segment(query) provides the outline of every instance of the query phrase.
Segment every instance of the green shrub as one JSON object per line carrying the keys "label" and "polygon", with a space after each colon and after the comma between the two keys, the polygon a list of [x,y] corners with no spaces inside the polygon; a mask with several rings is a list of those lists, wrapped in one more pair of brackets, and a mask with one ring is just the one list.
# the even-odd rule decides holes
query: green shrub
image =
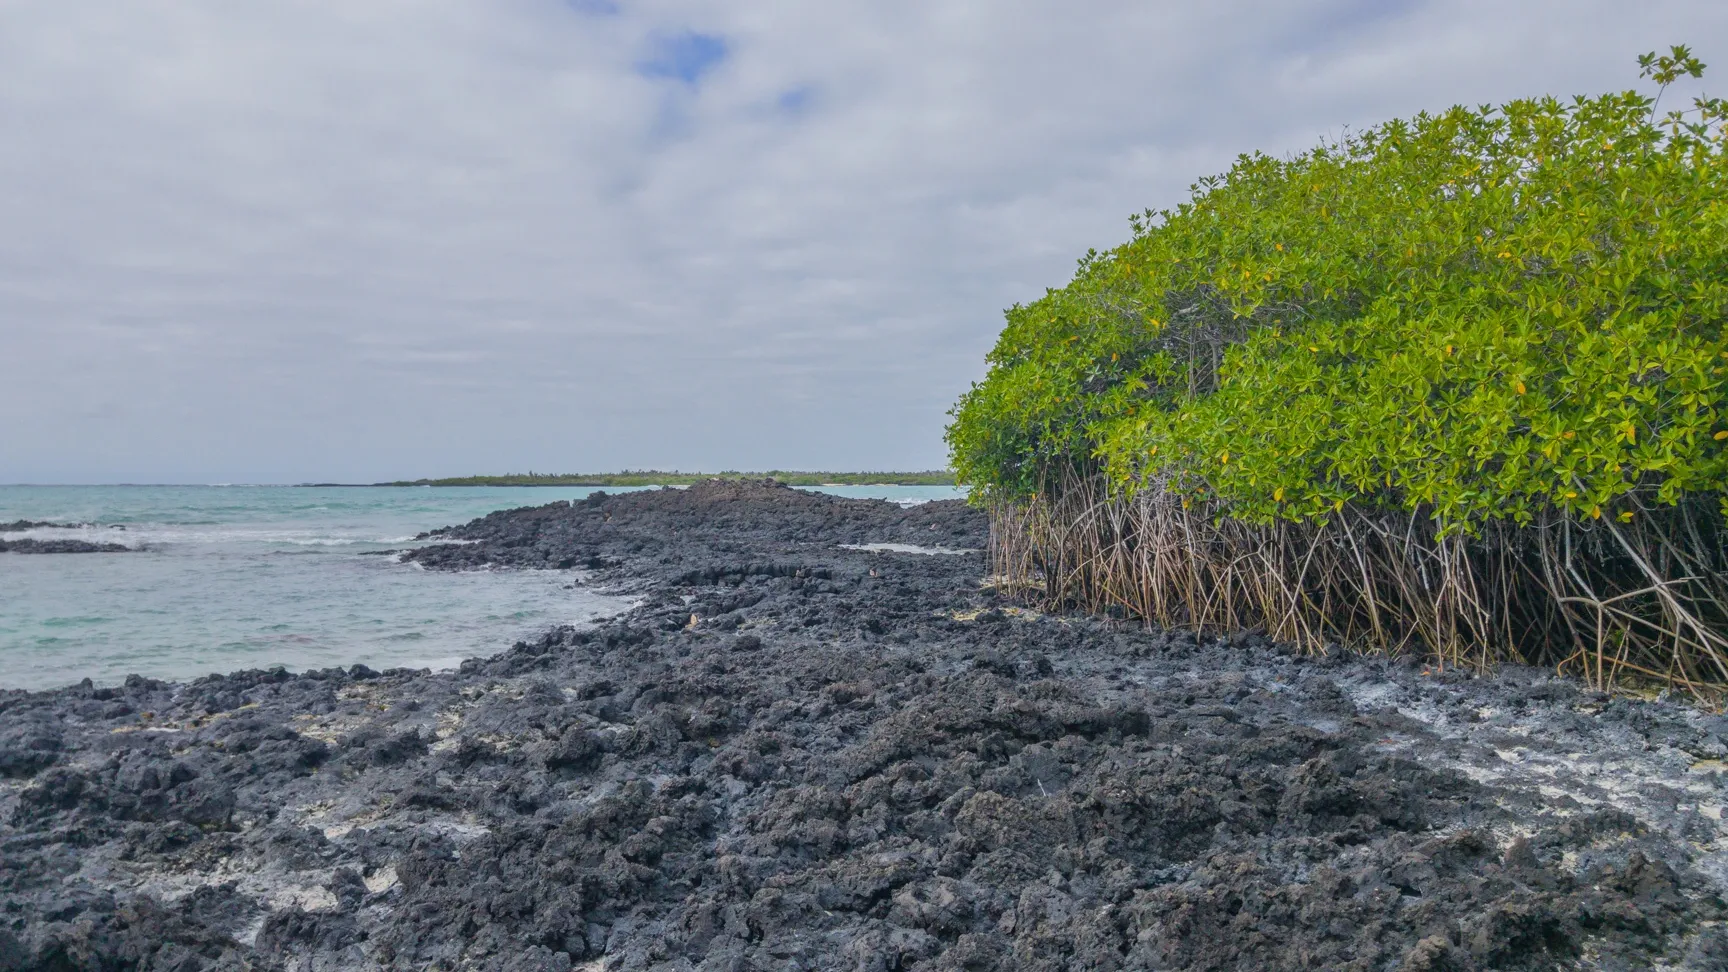
{"label": "green shrub", "polygon": [[[1055,502],[1065,483],[1097,480],[1117,503],[1150,489],[1210,516],[1265,526],[1284,522],[1321,530],[1344,510],[1420,518],[1432,541],[1504,527],[1545,528],[1557,522],[1624,524],[1706,501],[1728,518],[1728,169],[1723,162],[1728,102],[1699,98],[1690,110],[1656,117],[1653,99],[1631,92],[1563,102],[1549,97],[1396,120],[1288,159],[1244,155],[1226,175],[1200,180],[1187,204],[1134,219],[1132,240],[1106,253],[1088,253],[1069,285],[1010,311],[986,378],[959,400],[948,435],[958,479],[992,504]],[[1661,86],[1704,68],[1684,47],[1640,61]],[[1693,551],[1689,566],[1706,570],[1720,551]]]}

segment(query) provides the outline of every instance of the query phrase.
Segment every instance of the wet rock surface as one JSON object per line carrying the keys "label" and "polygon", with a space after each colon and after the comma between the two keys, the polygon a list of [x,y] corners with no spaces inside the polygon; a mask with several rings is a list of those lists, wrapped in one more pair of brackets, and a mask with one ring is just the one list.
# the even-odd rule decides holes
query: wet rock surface
{"label": "wet rock surface", "polygon": [[1721,821],[1728,722],[1677,703],[1610,700],[1530,670],[1488,680],[1377,660],[1294,658],[1251,634],[1211,639],[1019,610],[982,584],[983,556],[864,552],[841,544],[983,547],[982,516],[953,502],[902,508],[744,483],[614,496],[492,515],[409,557],[429,567],[564,567],[583,583],[629,586],[642,600],[631,613],[587,629],[562,628],[451,672],[247,672],[173,685],[135,677],[122,686],[0,696],[0,968],[569,969],[1603,969],[1728,967],[1728,850]]}
{"label": "wet rock surface", "polygon": [[134,549],[118,543],[98,542],[70,539],[59,539],[47,540],[31,538],[9,540],[0,539],[0,553],[41,554],[86,553],[106,553],[129,552]]}

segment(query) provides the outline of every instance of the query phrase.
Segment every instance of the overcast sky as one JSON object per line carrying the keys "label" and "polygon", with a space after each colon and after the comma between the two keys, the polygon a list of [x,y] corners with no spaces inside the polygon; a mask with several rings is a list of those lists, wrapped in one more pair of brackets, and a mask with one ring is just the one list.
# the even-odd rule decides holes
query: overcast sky
{"label": "overcast sky", "polygon": [[1634,87],[1638,52],[1688,41],[1728,79],[1728,4],[1717,0],[1178,2],[935,0],[675,2],[656,0],[0,0],[0,482],[296,482],[535,470],[942,467],[945,410],[981,372],[1004,307],[1064,283],[1080,253],[1125,240],[1129,213],[1180,203],[1189,184],[1246,151],[1294,152],[1328,133],[1456,103]]}

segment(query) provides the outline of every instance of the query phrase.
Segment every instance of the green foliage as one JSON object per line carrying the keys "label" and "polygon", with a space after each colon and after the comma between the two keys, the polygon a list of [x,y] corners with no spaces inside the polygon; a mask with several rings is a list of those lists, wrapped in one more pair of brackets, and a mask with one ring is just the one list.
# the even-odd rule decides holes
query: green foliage
{"label": "green foliage", "polygon": [[530,473],[425,479],[377,484],[392,486],[583,486],[602,487],[688,485],[714,478],[772,478],[791,486],[845,485],[917,485],[950,486],[954,484],[953,473],[938,470],[917,472],[834,472],[772,471],[757,473],[730,471],[718,473],[690,473],[650,470],[626,471],[618,473],[559,474]]}
{"label": "green foliage", "polygon": [[[1088,253],[1069,285],[1009,311],[987,375],[957,403],[948,435],[957,477],[985,500],[1027,499],[1074,471],[1101,470],[1122,495],[1152,486],[1213,504],[1249,522],[1322,521],[1344,505],[1429,512],[1448,529],[1474,530],[1489,520],[1527,524],[1543,509],[1624,520],[1689,494],[1722,494],[1728,470],[1728,168],[1723,164],[1728,102],[1701,97],[1688,110],[1655,116],[1656,100],[1629,92],[1575,100],[1531,99],[1393,121],[1288,159],[1244,155],[1227,174],[1200,180],[1186,204],[1134,219],[1132,240],[1106,253]],[[1685,47],[1639,59],[1646,75],[1663,86],[1704,69]]]}

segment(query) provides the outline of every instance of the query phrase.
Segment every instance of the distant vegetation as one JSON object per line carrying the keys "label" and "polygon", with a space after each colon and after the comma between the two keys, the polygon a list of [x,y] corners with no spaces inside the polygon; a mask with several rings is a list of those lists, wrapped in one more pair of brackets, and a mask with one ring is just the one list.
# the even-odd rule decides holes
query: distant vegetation
{"label": "distant vegetation", "polygon": [[[1070,284],[1009,312],[987,376],[958,402],[948,434],[957,477],[994,511],[997,569],[1057,604],[1129,611],[1162,623],[1214,629],[1258,626],[1304,647],[1423,652],[1446,663],[1485,666],[1508,657],[1583,672],[1600,685],[1634,674],[1695,686],[1728,680],[1728,298],[1728,101],[1707,98],[1658,117],[1655,98],[1629,92],[1567,101],[1544,98],[1392,121],[1288,159],[1244,155],[1227,174],[1201,180],[1188,203],[1136,219],[1129,243],[1085,256]],[[1662,87],[1705,66],[1679,47],[1639,64]]]}
{"label": "distant vegetation", "polygon": [[526,474],[486,475],[380,483],[389,486],[582,486],[605,487],[670,485],[688,485],[715,478],[772,478],[793,486],[844,485],[913,485],[950,486],[954,484],[953,473],[946,471],[898,472],[817,472],[793,471],[694,473],[649,470],[627,471],[617,473]]}

